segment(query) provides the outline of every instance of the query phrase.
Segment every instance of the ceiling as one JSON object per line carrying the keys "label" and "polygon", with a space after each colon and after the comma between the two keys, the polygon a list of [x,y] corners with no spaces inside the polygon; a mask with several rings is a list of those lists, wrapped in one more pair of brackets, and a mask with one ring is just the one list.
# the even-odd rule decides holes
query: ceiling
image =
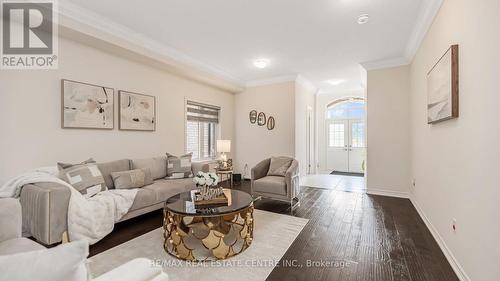
{"label": "ceiling", "polygon": [[[109,22],[138,34],[157,43],[173,49],[189,58],[245,83],[256,83],[256,81],[299,74],[307,79],[324,92],[362,88],[363,79],[360,63],[377,61],[395,63],[410,60],[412,46],[425,30],[424,16],[427,11],[426,5],[434,0],[245,0],[152,0],[148,1],[130,0],[71,0],[72,4],[84,10],[89,10]],[[260,69],[253,66],[252,61],[257,58],[267,58],[271,62],[268,68]],[[366,13],[370,15],[370,21],[362,26],[357,23],[357,16]],[[338,85],[331,85],[325,80],[345,80]]]}

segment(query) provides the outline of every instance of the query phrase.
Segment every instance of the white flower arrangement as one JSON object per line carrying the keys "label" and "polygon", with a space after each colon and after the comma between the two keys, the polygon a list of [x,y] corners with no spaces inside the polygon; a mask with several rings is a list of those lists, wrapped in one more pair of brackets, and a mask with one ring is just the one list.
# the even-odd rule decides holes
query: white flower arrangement
{"label": "white flower arrangement", "polygon": [[196,200],[209,200],[221,195],[223,192],[223,188],[217,186],[219,182],[219,177],[214,173],[206,173],[199,171],[193,178],[194,182],[199,189],[199,194],[196,196]]}
{"label": "white flower arrangement", "polygon": [[199,171],[193,178],[194,183],[199,187],[200,186],[214,187],[218,185],[219,181],[219,177],[214,173],[206,173]]}

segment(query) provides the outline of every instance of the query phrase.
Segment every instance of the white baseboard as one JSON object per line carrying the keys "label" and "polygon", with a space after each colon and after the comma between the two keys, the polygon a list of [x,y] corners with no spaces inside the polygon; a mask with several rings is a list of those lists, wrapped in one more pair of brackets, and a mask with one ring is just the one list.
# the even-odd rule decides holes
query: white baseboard
{"label": "white baseboard", "polygon": [[416,200],[413,196],[408,197],[424,222],[438,244],[441,250],[450,264],[457,276],[461,281],[472,281],[465,272],[460,264],[451,251],[447,246],[443,239],[437,230],[432,224],[428,218],[425,214]]}
{"label": "white baseboard", "polygon": [[377,195],[393,197],[402,198],[409,198],[409,194],[405,192],[397,191],[386,190],[380,189],[369,189],[371,188],[367,189],[367,194],[373,195]]}

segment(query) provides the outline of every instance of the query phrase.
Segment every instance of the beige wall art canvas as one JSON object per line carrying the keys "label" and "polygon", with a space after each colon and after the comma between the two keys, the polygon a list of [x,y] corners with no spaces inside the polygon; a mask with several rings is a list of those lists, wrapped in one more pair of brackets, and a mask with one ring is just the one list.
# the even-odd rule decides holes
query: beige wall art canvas
{"label": "beige wall art canvas", "polygon": [[428,123],[430,124],[458,117],[458,45],[452,45],[447,51],[439,60],[427,75],[427,81],[428,101],[427,105],[428,117]]}
{"label": "beige wall art canvas", "polygon": [[119,91],[119,126],[120,130],[154,131],[156,126],[155,97],[141,94],[124,91]]}
{"label": "beige wall art canvas", "polygon": [[107,129],[114,129],[114,89],[106,87],[62,79],[62,127],[67,128]]}

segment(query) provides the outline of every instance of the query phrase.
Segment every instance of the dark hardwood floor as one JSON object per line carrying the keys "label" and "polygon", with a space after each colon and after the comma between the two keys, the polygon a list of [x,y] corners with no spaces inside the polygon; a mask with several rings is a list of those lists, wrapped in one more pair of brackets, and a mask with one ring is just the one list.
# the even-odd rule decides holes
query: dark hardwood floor
{"label": "dark hardwood floor", "polygon": [[[309,219],[308,223],[283,257],[279,266],[274,268],[267,281],[297,280],[368,281],[410,280],[415,281],[454,281],[458,279],[429,231],[409,200],[403,199],[331,190],[302,187],[301,204],[291,213],[289,205],[264,199],[255,203],[255,208],[274,212],[288,214]],[[162,226],[162,211],[158,211],[115,225],[115,231],[90,248],[90,254],[94,255]],[[249,182],[246,181],[236,188],[249,192]]]}

